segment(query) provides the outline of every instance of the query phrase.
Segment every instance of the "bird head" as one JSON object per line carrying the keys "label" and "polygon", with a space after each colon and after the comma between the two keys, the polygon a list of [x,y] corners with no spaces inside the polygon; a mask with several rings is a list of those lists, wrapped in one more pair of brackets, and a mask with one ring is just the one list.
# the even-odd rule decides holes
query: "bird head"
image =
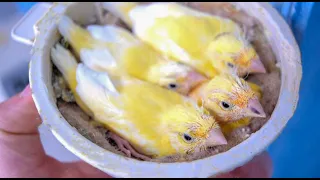
{"label": "bird head", "polygon": [[233,75],[228,75],[226,74],[217,76],[207,83],[203,91],[200,99],[203,106],[209,110],[214,114],[218,121],[226,122],[235,121],[245,117],[267,117],[260,103],[257,95],[250,87],[246,81]]}
{"label": "bird head", "polygon": [[183,154],[196,153],[200,151],[204,150],[208,147],[227,144],[227,142],[218,124],[208,111],[201,107],[197,106],[195,102],[190,101],[185,104],[181,105],[180,104],[170,108],[163,116],[167,119],[169,118],[170,120],[168,127],[168,133],[170,141],[173,146],[179,154]]}
{"label": "bird head", "polygon": [[148,74],[149,75],[149,79],[154,79],[154,82],[161,85],[161,86],[185,95],[195,87],[201,83],[207,80],[207,78],[188,66],[185,65],[174,61],[163,61],[157,65],[152,67]]}
{"label": "bird head", "polygon": [[236,72],[239,76],[243,76],[247,74],[254,73],[266,73],[266,70],[259,57],[256,51],[251,44],[244,39],[239,36],[234,35],[230,33],[224,33],[217,36],[214,41],[210,42],[208,54],[212,60],[212,64],[214,67],[222,72]]}

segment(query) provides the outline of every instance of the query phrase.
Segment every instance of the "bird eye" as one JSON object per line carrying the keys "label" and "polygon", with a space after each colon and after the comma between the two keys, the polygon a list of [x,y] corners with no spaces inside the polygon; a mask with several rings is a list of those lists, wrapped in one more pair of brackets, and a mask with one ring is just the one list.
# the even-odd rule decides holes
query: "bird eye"
{"label": "bird eye", "polygon": [[231,108],[231,105],[229,103],[222,101],[221,104],[222,107],[227,110]]}
{"label": "bird eye", "polygon": [[188,143],[190,143],[194,140],[193,139],[189,134],[184,133],[183,135],[183,139]]}
{"label": "bird eye", "polygon": [[173,83],[170,83],[169,86],[170,89],[176,89],[177,87],[177,85]]}
{"label": "bird eye", "polygon": [[227,63],[228,67],[233,68],[234,68],[234,64],[230,63]]}

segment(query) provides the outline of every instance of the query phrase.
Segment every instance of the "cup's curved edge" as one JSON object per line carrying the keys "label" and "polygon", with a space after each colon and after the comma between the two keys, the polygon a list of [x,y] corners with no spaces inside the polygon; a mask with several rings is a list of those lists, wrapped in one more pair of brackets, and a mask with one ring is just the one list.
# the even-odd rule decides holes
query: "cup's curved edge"
{"label": "cup's curved edge", "polygon": [[[73,153],[85,161],[99,169],[115,177],[144,177],[148,176],[155,177],[208,177],[227,172],[248,162],[256,155],[262,152],[269,144],[275,140],[293,114],[297,103],[300,83],[302,76],[302,70],[301,65],[296,64],[297,74],[292,94],[298,95],[289,105],[293,107],[293,111],[286,111],[282,112],[276,108],[271,119],[278,114],[286,115],[286,120],[281,123],[279,128],[265,139],[262,144],[258,140],[262,138],[270,129],[275,130],[268,122],[264,127],[245,141],[228,151],[214,156],[190,162],[176,163],[164,163],[144,162],[124,157],[110,152],[103,149],[86,139],[67,123],[68,122],[64,119],[54,103],[52,90],[48,89],[49,85],[49,78],[45,76],[44,72],[48,73],[48,71],[44,71],[45,56],[44,51],[50,45],[45,41],[49,39],[48,35],[53,34],[53,29],[49,29],[44,33],[39,33],[35,43],[34,48],[40,50],[34,52],[30,67],[30,84],[33,92],[33,96],[35,103],[40,115],[44,122],[51,130],[56,138],[68,149]],[[288,37],[295,42],[293,35],[289,33]],[[285,85],[282,84],[281,91],[283,94]],[[98,152],[98,155],[91,152],[92,150]],[[280,98],[277,107],[281,105]],[[229,162],[226,162],[226,159],[233,159]],[[141,169],[146,174],[139,173]],[[295,52],[300,54],[300,50],[294,50],[298,52]],[[301,64],[300,57],[297,59]],[[123,167],[124,164],[130,167]],[[79,140],[74,142],[74,138]],[[283,24],[282,21],[277,23]],[[259,142],[255,144],[251,142]],[[268,10],[269,7],[264,7]],[[46,107],[44,110],[42,107]]]}

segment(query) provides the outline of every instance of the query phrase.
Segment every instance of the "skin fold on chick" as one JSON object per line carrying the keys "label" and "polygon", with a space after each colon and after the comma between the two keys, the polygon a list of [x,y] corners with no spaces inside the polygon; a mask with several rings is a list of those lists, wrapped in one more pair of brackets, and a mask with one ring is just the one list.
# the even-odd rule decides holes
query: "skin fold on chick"
{"label": "skin fold on chick", "polygon": [[68,41],[78,57],[85,65],[96,71],[103,72],[107,72],[110,74],[127,74],[136,78],[156,84],[168,89],[178,92],[182,94],[186,94],[193,88],[206,79],[205,77],[188,66],[169,59],[163,56],[151,47],[138,39],[125,29],[111,25],[105,26],[92,25],[87,28],[87,30],[74,23],[69,17],[63,16],[59,22],[58,27],[59,31],[66,40]]}
{"label": "skin fold on chick", "polygon": [[104,8],[120,18],[130,26],[135,34],[142,40],[167,56],[171,57],[177,61],[184,63],[194,68],[208,77],[213,78],[217,73],[226,72],[236,72],[240,77],[252,73],[266,73],[266,70],[255,50],[245,38],[240,26],[228,19],[194,10],[174,2],[159,2],[143,5],[136,2],[103,2]]}
{"label": "skin fold on chick", "polygon": [[146,160],[150,158],[158,158],[176,154],[183,155],[191,153],[196,153],[204,150],[209,146],[223,145],[227,143],[217,123],[210,113],[203,108],[198,106],[194,101],[182,95],[149,82],[139,80],[129,76],[110,76],[105,72],[98,72],[91,69],[82,63],[77,64],[76,60],[72,54],[57,43],[51,50],[51,57],[53,62],[62,74],[72,90],[89,109],[92,113],[92,117],[113,132],[113,137],[121,150],[130,155]]}

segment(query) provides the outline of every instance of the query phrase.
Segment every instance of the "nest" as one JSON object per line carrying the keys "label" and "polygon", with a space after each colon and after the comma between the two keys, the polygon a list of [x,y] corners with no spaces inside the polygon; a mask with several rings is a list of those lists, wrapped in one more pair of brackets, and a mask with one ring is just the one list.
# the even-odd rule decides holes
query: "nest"
{"label": "nest", "polygon": [[[263,27],[258,20],[250,16],[230,3],[190,2],[180,2],[183,4],[194,9],[195,9],[215,15],[225,17],[231,19],[240,25],[246,33],[247,38],[249,39],[259,55],[268,72],[265,74],[259,74],[249,75],[246,79],[247,81],[255,83],[261,87],[263,92],[262,103],[267,116],[266,118],[253,118],[248,126],[239,128],[233,131],[230,135],[226,137],[228,141],[228,145],[217,146],[201,154],[193,155],[182,157],[175,156],[152,160],[152,161],[163,162],[171,162],[190,161],[203,158],[227,151],[244,141],[253,133],[257,131],[269,120],[272,113],[278,100],[280,89],[281,78],[280,77],[280,71],[277,66],[275,56],[265,36]],[[57,99],[57,105],[64,118],[81,134],[89,140],[103,148],[115,153],[125,156],[125,154],[118,150],[117,145],[108,137],[108,130],[104,129],[102,125],[94,121],[80,109],[78,105],[74,101],[74,99],[63,78],[59,71],[53,66],[53,84],[55,95]],[[123,22],[116,17],[102,9],[97,5],[97,11],[96,24],[114,24],[130,30]]]}

